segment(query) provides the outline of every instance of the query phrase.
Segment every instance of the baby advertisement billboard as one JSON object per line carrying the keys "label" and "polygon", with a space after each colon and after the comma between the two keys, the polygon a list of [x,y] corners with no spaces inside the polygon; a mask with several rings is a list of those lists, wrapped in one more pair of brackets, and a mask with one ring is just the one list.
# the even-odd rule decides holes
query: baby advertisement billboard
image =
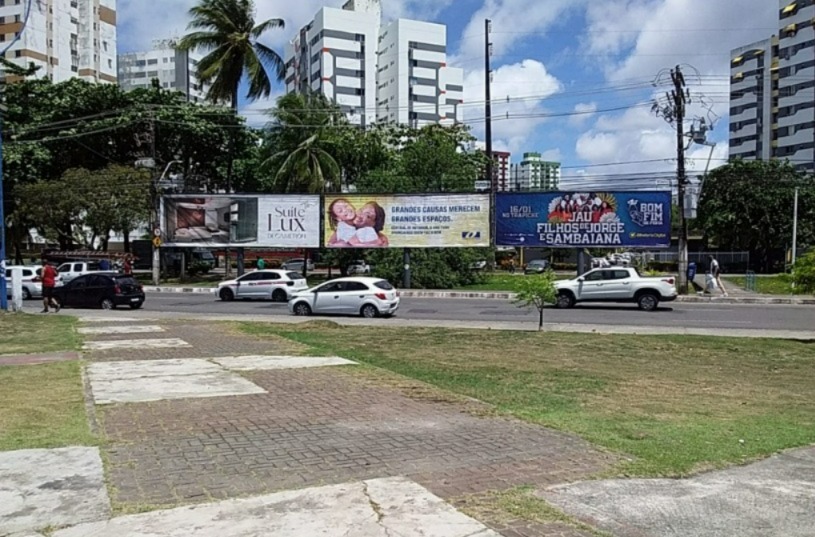
{"label": "baby advertisement billboard", "polygon": [[574,248],[592,247],[597,248],[666,248],[670,246],[671,236],[671,192],[641,191],[637,192],[554,192],[532,193],[500,193],[496,195],[496,244],[503,246]]}
{"label": "baby advertisement billboard", "polygon": [[314,248],[319,247],[320,235],[320,197],[312,195],[186,195],[163,197],[161,202],[162,212],[162,233],[165,246],[188,247],[235,247]]}
{"label": "baby advertisement billboard", "polygon": [[408,248],[471,247],[490,246],[489,195],[476,194],[446,195],[348,195],[326,196],[324,208],[325,246],[331,248]]}

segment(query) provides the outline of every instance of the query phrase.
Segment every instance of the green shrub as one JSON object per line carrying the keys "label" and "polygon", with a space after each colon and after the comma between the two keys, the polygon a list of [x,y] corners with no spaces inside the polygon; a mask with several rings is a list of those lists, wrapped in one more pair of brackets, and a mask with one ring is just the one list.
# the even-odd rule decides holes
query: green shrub
{"label": "green shrub", "polygon": [[802,257],[798,258],[793,268],[792,281],[795,285],[797,289],[805,293],[815,293],[815,250],[812,250]]}
{"label": "green shrub", "polygon": [[[473,264],[481,260],[490,260],[492,255],[489,249],[461,248],[448,248],[444,249],[412,249],[410,255],[411,287],[423,289],[449,289],[486,282],[485,272],[472,269]],[[401,285],[404,265],[402,250],[390,249],[386,250],[371,250],[365,257],[372,266],[374,276],[386,279],[397,286]]]}

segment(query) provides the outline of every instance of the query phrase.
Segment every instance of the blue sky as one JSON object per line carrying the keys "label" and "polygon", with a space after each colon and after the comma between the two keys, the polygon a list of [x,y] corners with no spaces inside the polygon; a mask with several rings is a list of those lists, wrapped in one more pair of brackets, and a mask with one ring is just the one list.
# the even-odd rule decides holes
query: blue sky
{"label": "blue sky", "polygon": [[[494,147],[511,151],[516,162],[524,151],[536,151],[562,163],[565,183],[590,185],[600,181],[611,186],[657,183],[638,174],[662,176],[675,169],[675,132],[649,110],[653,97],[665,95],[666,87],[652,85],[660,70],[682,63],[694,100],[689,115],[715,121],[715,127],[709,138],[716,143],[711,168],[727,157],[727,99],[730,49],[765,38],[777,31],[777,1],[769,0],[382,0],[386,18],[407,17],[447,24],[450,65],[465,69],[465,118],[476,136],[483,137],[484,65],[484,18],[492,19]],[[148,48],[152,39],[183,35],[193,0],[118,0],[120,53]],[[324,5],[339,7],[344,0],[258,0],[258,19],[277,17],[285,19],[286,30],[270,32],[263,40],[282,54],[285,43]],[[694,145],[689,152],[691,173],[703,172],[710,148]],[[254,123],[262,119],[261,111],[269,108],[280,91],[278,87],[270,102],[245,103],[242,108]],[[156,5],[160,2],[163,16],[156,18]]]}

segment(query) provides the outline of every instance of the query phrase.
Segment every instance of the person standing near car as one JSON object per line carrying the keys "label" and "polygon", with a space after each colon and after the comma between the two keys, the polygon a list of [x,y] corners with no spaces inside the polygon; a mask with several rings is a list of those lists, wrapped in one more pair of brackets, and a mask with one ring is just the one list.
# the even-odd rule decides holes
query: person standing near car
{"label": "person standing near car", "polygon": [[260,270],[264,270],[266,265],[266,264],[263,258],[258,258],[256,264],[257,269]]}
{"label": "person standing near car", "polygon": [[41,313],[49,313],[49,306],[54,306],[55,312],[59,312],[61,305],[53,299],[53,292],[58,274],[55,268],[47,261],[43,259],[43,265],[41,271],[43,302],[44,308]]}

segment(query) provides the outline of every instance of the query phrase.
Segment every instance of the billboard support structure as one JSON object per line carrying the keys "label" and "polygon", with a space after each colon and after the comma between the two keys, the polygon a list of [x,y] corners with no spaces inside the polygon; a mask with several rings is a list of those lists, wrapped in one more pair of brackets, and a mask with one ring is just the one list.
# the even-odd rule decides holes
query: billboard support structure
{"label": "billboard support structure", "polygon": [[403,278],[402,287],[405,289],[410,289],[411,283],[410,253],[410,248],[404,248],[403,253]]}

